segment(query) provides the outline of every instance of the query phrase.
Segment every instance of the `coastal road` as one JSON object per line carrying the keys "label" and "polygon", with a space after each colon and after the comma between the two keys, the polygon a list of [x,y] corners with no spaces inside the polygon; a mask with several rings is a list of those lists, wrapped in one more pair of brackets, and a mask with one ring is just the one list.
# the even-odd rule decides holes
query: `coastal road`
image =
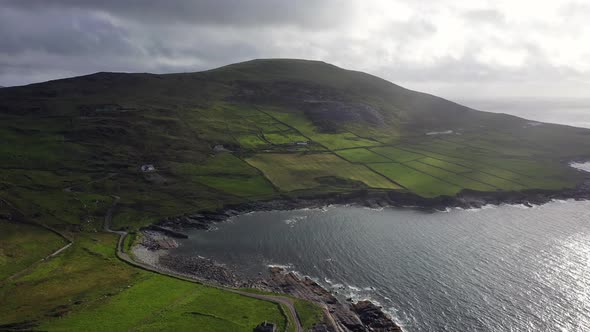
{"label": "coastal road", "polygon": [[[289,310],[290,316],[286,314],[288,323],[295,324],[295,330],[298,332],[302,332],[304,331],[299,320],[299,317],[293,303],[292,299],[287,297],[266,295],[253,293],[248,292],[227,287],[223,287],[206,283],[201,280],[194,279],[186,276],[162,270],[150,265],[135,261],[124,251],[124,240],[128,233],[124,231],[116,231],[111,229],[110,226],[113,212],[121,197],[113,195],[113,202],[105,215],[103,228],[105,232],[113,233],[119,235],[116,253],[118,258],[129,264],[142,269],[190,282],[202,284],[238,294],[243,296],[276,303],[285,307]],[[287,325],[286,332],[288,329]]]}

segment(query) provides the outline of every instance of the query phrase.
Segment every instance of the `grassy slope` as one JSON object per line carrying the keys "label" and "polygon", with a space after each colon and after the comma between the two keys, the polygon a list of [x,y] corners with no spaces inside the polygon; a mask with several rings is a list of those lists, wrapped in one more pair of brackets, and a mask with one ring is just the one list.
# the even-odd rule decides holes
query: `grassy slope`
{"label": "grassy slope", "polygon": [[[173,282],[159,277],[147,280],[144,273],[120,264],[112,258],[113,238],[100,233],[104,214],[115,194],[122,197],[111,226],[133,230],[168,216],[218,209],[226,204],[293,196],[367,189],[407,190],[423,196],[453,195],[464,189],[489,190],[557,189],[574,186],[581,181],[581,174],[563,165],[564,161],[590,157],[590,130],[547,124],[531,127],[528,121],[510,116],[475,111],[436,97],[407,90],[371,75],[345,70],[324,63],[296,60],[256,60],[201,73],[160,75],[103,73],[0,90],[0,196],[24,212],[26,219],[74,234],[80,243],[57,258],[42,264],[19,282],[1,285],[0,323],[9,323],[32,319],[48,323],[47,327],[81,326],[83,317],[97,317],[125,303],[125,298],[107,300],[106,293],[119,294],[127,285]],[[2,259],[17,269],[57,248],[60,240],[38,229],[24,230],[30,226],[20,226],[28,236],[16,237],[3,232]],[[177,311],[161,312],[172,322],[181,322],[186,305],[202,294],[195,288],[195,294],[179,299]],[[138,170],[140,164],[155,164],[156,173],[145,174]],[[73,313],[57,321],[51,316],[65,307]],[[221,308],[218,315],[230,323],[245,324],[239,317],[221,315]],[[142,323],[146,329],[162,327],[147,319]],[[144,312],[120,319],[131,320],[149,316]],[[157,298],[145,298],[147,305],[159,306]],[[212,317],[191,314],[190,320],[206,320]],[[452,135],[430,135],[426,133],[453,130]],[[71,304],[79,299],[83,300],[82,310]],[[220,144],[230,151],[213,150]]]}
{"label": "grassy slope", "polygon": [[[93,304],[76,313],[60,319],[56,319],[40,326],[41,329],[54,330],[133,330],[150,331],[173,330],[190,331],[198,327],[198,331],[250,331],[261,322],[265,320],[276,322],[282,331],[286,323],[285,318],[276,304],[269,302],[261,301],[212,288],[197,285],[158,275],[151,275],[140,280],[131,288],[99,304]],[[99,321],[101,326],[96,328]]]}
{"label": "grassy slope", "polygon": [[[28,86],[2,89],[0,93],[0,153],[5,161],[0,179],[0,194],[30,214],[61,226],[80,225],[86,229],[93,229],[94,210],[115,194],[121,197],[121,207],[115,215],[113,226],[136,228],[167,216],[218,208],[225,204],[272,198],[279,195],[352,190],[360,187],[397,189],[393,182],[408,175],[403,172],[409,167],[428,178],[450,177],[459,190],[449,190],[435,185],[425,191],[413,191],[428,196],[452,194],[465,188],[483,190],[556,189],[573,186],[581,179],[578,173],[563,166],[562,161],[590,155],[589,130],[553,125],[529,126],[528,121],[510,116],[478,112],[435,97],[407,90],[375,77],[318,62],[291,60],[256,60],[201,73],[160,75],[104,73]],[[155,164],[159,172],[149,175],[140,173],[137,168],[144,163]],[[93,180],[91,184],[76,187],[74,192],[63,192],[64,187]],[[425,135],[429,132],[452,130],[461,135]],[[211,147],[222,144],[232,152],[215,153]],[[378,169],[392,181],[374,180],[383,176],[370,171]],[[467,168],[470,173],[449,174],[459,167]],[[309,155],[313,152],[325,152],[322,161]],[[443,162],[452,169],[435,165]]]}
{"label": "grassy slope", "polygon": [[286,321],[282,311],[276,304],[249,298],[201,285],[183,281],[136,269],[121,262],[114,255],[116,236],[112,234],[98,233],[81,233],[76,236],[74,246],[52,260],[40,264],[30,273],[0,285],[0,324],[30,321],[41,322],[40,330],[128,330],[132,329],[147,330],[190,330],[197,326],[203,331],[251,331],[256,325],[265,320],[276,322],[280,326],[284,326]]}
{"label": "grassy slope", "polygon": [[34,263],[48,256],[68,243],[56,234],[39,226],[0,220],[0,281],[12,275],[25,269]]}

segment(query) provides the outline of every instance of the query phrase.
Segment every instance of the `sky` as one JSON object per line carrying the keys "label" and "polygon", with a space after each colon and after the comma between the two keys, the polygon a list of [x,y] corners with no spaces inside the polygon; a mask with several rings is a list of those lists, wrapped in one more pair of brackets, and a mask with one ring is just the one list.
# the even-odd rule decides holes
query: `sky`
{"label": "sky", "polygon": [[346,68],[368,72],[409,88],[452,98],[539,97],[586,97],[590,87],[590,1],[566,0],[223,0],[170,1],[152,0],[2,0],[0,4],[0,86],[19,85],[103,71],[167,73],[200,71],[255,58],[299,58],[320,60]]}

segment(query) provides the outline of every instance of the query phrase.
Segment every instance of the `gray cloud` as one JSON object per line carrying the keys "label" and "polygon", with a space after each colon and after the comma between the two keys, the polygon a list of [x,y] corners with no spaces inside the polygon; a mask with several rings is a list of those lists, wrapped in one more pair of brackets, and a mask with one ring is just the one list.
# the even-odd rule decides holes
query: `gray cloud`
{"label": "gray cloud", "polygon": [[58,55],[87,54],[93,53],[106,55],[110,54],[133,53],[126,31],[115,26],[110,22],[93,13],[81,12],[77,10],[69,10],[65,11],[51,10],[43,12],[43,15],[36,17],[27,12],[5,9],[0,12],[0,52],[4,55],[17,55],[21,53],[30,51]]}
{"label": "gray cloud", "polygon": [[401,84],[449,96],[470,93],[492,95],[520,93],[534,95],[541,88],[554,94],[569,94],[590,87],[590,30],[583,22],[590,17],[590,12],[580,1],[549,5],[528,0],[478,6],[458,0],[376,0],[372,1],[344,0],[287,1],[283,0],[225,0],[175,1],[172,7],[168,2],[152,0],[106,1],[60,0],[4,0],[0,7],[0,85],[15,85],[100,71],[157,72],[197,71],[254,58],[281,57],[319,59],[347,68],[366,71]]}
{"label": "gray cloud", "polygon": [[176,0],[172,2],[157,0],[103,0],[99,1],[87,0],[4,0],[3,6],[26,11],[43,11],[48,9],[65,10],[95,11],[107,13],[113,16],[125,19],[132,19],[147,24],[176,23],[224,25],[239,26],[256,26],[261,24],[286,25],[294,25],[310,28],[317,28],[345,23],[342,19],[345,11],[352,10],[351,2],[332,0],[281,1],[273,0],[203,0],[199,1],[189,0]]}

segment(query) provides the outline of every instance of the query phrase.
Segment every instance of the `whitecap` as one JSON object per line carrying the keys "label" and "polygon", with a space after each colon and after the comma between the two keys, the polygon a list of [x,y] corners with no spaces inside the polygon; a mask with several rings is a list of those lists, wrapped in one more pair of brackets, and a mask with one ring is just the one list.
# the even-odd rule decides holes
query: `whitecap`
{"label": "whitecap", "polygon": [[570,161],[569,166],[586,172],[590,172],[590,162],[571,162]]}
{"label": "whitecap", "polygon": [[289,263],[287,264],[267,264],[266,266],[269,268],[280,268],[284,270],[288,270],[293,268],[294,267],[293,264]]}

